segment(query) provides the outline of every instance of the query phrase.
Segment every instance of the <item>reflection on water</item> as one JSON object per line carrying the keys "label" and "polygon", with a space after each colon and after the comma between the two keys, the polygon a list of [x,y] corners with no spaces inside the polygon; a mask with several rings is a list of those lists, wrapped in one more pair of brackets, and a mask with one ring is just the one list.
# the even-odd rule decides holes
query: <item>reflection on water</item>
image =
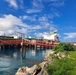
{"label": "reflection on water", "polygon": [[51,50],[37,50],[27,49],[23,49],[22,51],[22,47],[21,49],[10,49],[4,50],[0,50],[0,75],[14,75],[18,68],[24,66],[29,66],[29,67],[37,63],[42,61],[45,56],[50,53]]}

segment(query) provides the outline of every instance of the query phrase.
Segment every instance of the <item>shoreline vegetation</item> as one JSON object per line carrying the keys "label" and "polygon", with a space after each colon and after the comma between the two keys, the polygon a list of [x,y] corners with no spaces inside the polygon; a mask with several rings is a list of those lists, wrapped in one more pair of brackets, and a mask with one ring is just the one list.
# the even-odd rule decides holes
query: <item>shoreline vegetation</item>
{"label": "shoreline vegetation", "polygon": [[49,55],[45,57],[43,62],[42,63],[38,63],[32,67],[31,68],[25,67],[19,68],[15,75],[76,75],[76,46],[71,45],[73,44],[67,43],[61,42],[63,43],[61,43],[54,47],[52,51]]}

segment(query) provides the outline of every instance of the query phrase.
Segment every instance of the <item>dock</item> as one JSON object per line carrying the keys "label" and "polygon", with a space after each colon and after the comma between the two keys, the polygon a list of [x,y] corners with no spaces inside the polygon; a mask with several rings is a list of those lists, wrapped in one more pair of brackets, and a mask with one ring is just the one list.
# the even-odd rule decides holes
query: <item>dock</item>
{"label": "dock", "polygon": [[0,49],[14,48],[17,47],[19,48],[23,46],[26,47],[40,48],[52,48],[58,44],[60,43],[58,42],[51,42],[38,40],[32,40],[18,39],[0,39]]}

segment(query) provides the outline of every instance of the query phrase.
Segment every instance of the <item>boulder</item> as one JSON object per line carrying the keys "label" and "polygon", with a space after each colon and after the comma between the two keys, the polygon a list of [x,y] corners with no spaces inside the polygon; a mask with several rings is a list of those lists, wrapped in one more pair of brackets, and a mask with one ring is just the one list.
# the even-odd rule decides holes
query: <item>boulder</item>
{"label": "boulder", "polygon": [[66,57],[66,53],[64,52],[59,52],[58,54],[57,52],[57,56],[56,54],[57,58],[62,59],[60,58],[65,58]]}
{"label": "boulder", "polygon": [[48,72],[46,70],[47,62],[43,62],[38,65],[34,65],[34,66],[30,68],[26,67],[19,68],[16,74],[14,75],[48,75]]}
{"label": "boulder", "polygon": [[16,74],[14,75],[36,75],[41,71],[41,67],[40,67],[36,65],[34,65],[34,66],[30,68],[26,67],[19,68]]}
{"label": "boulder", "polygon": [[[16,74],[14,75],[48,75],[48,73],[46,69],[47,65],[52,62],[53,62],[53,58],[48,55],[44,60],[42,63],[32,66],[34,67],[28,68],[30,67],[25,67],[19,68]],[[53,51],[53,53],[54,53],[54,52]]]}

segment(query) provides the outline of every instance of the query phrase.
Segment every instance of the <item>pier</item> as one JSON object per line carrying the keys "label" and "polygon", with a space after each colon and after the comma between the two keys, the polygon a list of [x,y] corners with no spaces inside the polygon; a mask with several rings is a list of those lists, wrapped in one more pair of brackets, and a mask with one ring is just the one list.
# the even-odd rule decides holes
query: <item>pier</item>
{"label": "pier", "polygon": [[58,42],[51,42],[38,40],[32,40],[18,39],[0,39],[0,49],[9,48],[11,48],[18,47],[18,48],[22,46],[25,47],[39,48],[52,48],[58,44],[60,43]]}
{"label": "pier", "polygon": [[[0,49],[14,48],[21,48],[22,46],[25,47],[38,48],[52,48],[58,44],[61,42],[54,42],[50,41],[50,42],[46,40],[42,41],[43,40],[32,40],[18,39],[0,39]],[[72,44],[76,46],[76,42],[69,42]]]}

